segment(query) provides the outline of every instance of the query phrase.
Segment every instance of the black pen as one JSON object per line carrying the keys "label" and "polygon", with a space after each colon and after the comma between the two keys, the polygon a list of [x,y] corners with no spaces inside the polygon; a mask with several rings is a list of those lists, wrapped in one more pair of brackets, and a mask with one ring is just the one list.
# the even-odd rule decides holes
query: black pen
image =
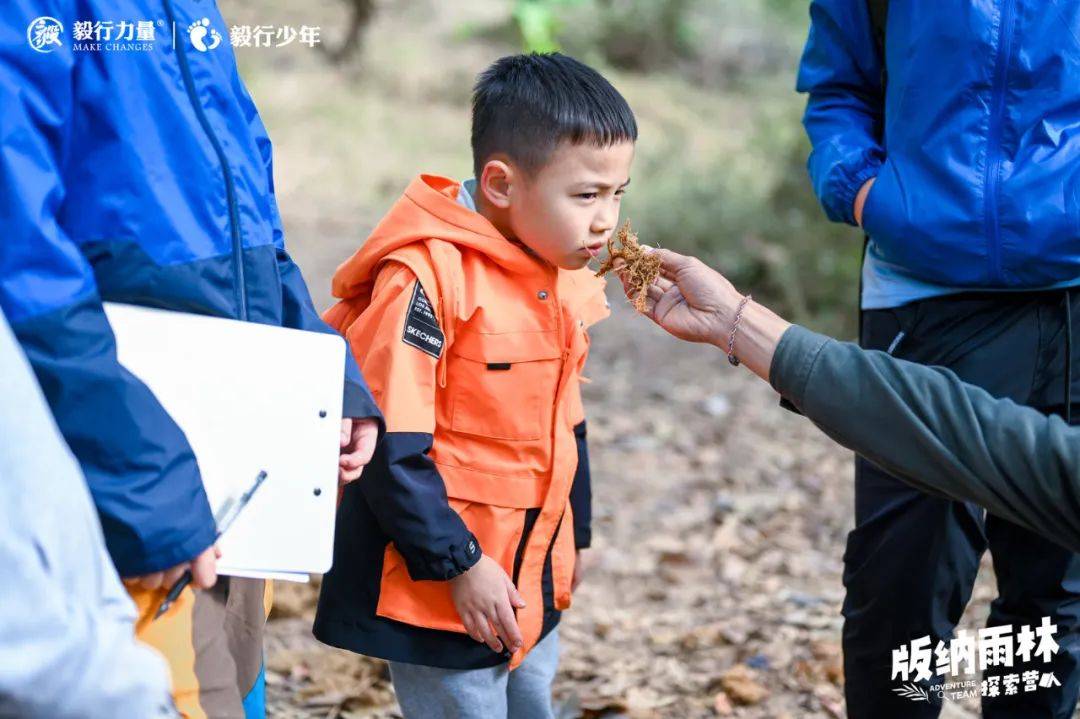
{"label": "black pen", "polygon": [[[225,533],[254,495],[256,491],[267,477],[267,471],[260,471],[253,484],[238,500],[234,501],[233,497],[228,498],[219,510],[215,518],[216,533],[215,542]],[[182,592],[193,580],[191,570],[187,569],[180,578],[170,589],[155,614],[153,620],[157,619],[166,613]]]}

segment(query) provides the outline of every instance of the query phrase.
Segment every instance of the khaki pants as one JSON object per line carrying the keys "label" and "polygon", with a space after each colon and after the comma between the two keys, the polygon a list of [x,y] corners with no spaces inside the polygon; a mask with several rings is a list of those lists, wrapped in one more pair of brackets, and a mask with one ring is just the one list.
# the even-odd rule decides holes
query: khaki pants
{"label": "khaki pants", "polygon": [[272,584],[263,580],[220,577],[215,587],[207,591],[186,589],[165,615],[154,622],[152,618],[168,589],[149,590],[127,587],[138,608],[136,637],[159,651],[169,663],[174,698],[177,708],[185,719],[245,719],[242,701],[255,684],[263,662],[263,631],[272,601]]}

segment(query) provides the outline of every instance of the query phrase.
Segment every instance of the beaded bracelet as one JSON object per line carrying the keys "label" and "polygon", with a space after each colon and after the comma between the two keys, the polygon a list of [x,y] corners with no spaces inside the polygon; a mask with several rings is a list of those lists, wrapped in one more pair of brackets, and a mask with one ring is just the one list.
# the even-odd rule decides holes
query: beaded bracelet
{"label": "beaded bracelet", "polygon": [[743,297],[738,306],[735,317],[729,337],[727,357],[732,366],[738,366],[741,362],[735,355],[734,351],[735,341],[743,312],[746,306],[752,300],[752,295],[749,293]]}

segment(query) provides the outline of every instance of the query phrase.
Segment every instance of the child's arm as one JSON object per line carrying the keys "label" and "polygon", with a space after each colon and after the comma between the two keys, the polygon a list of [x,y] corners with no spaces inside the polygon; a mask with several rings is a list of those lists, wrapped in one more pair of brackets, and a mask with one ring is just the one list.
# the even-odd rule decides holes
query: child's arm
{"label": "child's arm", "polygon": [[811,24],[798,75],[797,90],[810,94],[803,122],[812,145],[808,167],[814,189],[830,220],[855,224],[855,198],[861,188],[878,173],[886,156],[882,143],[884,115],[883,63],[875,43],[866,0],[812,0],[810,9]]}
{"label": "child's arm", "polygon": [[583,577],[583,572],[580,551],[588,548],[591,544],[592,499],[591,486],[591,476],[586,435],[586,422],[584,420],[573,428],[577,447],[578,462],[569,498],[573,516],[573,527],[575,548],[579,555],[575,562],[571,590],[575,592]]}
{"label": "child's arm", "polygon": [[579,550],[588,548],[591,544],[592,498],[591,487],[591,477],[588,452],[586,422],[582,420],[574,429],[577,448],[578,462],[570,493],[570,501],[574,522],[574,529],[575,548]]}
{"label": "child's arm", "polygon": [[[433,294],[425,292],[414,273],[402,264],[390,262],[378,273],[370,307],[343,328],[386,420],[386,433],[358,486],[383,530],[393,541],[413,580],[455,581],[453,593],[456,607],[473,639],[487,642],[495,652],[503,649],[491,626],[510,647],[521,643],[512,608],[521,601],[504,569],[483,554],[478,541],[458,514],[450,507],[443,480],[429,454],[433,444],[438,361],[446,350]],[[331,318],[351,315],[345,308],[327,314]]]}

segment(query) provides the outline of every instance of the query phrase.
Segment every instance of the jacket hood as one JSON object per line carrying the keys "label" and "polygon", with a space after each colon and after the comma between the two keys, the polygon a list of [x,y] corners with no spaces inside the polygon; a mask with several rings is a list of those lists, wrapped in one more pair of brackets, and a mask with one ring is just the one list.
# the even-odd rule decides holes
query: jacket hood
{"label": "jacket hood", "polygon": [[402,196],[378,224],[362,247],[339,267],[333,277],[332,292],[335,297],[346,299],[361,295],[369,287],[383,260],[393,252],[411,244],[434,239],[451,243],[459,249],[467,249],[485,254],[489,259],[513,272],[536,272],[537,261],[520,246],[508,240],[485,217],[457,202],[462,185],[452,180],[432,175],[421,175],[412,181]]}

